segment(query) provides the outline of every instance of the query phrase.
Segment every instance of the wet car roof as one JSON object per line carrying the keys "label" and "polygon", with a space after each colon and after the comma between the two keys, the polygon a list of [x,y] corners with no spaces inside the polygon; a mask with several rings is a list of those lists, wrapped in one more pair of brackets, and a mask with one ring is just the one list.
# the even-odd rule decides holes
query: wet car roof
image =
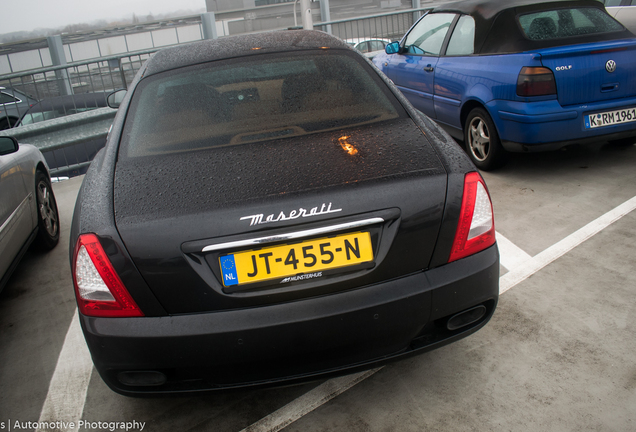
{"label": "wet car roof", "polygon": [[199,64],[211,61],[276,52],[290,52],[311,49],[325,49],[330,48],[351,49],[346,43],[319,31],[295,30],[281,32],[275,32],[236,36],[213,40],[208,40],[190,44],[162,50],[156,53],[147,63],[147,69],[143,75],[147,76],[182,67]]}

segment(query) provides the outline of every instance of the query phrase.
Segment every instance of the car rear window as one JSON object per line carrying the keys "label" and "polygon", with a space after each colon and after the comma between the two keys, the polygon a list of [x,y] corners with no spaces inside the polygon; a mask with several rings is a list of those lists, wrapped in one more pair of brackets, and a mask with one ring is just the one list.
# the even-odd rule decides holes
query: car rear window
{"label": "car rear window", "polygon": [[120,156],[135,157],[172,153],[286,138],[358,125],[364,125],[397,118],[406,114],[385,85],[369,66],[358,59],[359,55],[345,51],[323,50],[298,54],[267,54],[214,62],[179,69],[144,78],[135,91],[125,124],[120,149]]}
{"label": "car rear window", "polygon": [[4,104],[11,103],[21,102],[20,100],[8,94],[1,92],[0,93],[0,104]]}
{"label": "car rear window", "polygon": [[518,19],[521,27],[526,37],[531,40],[544,40],[564,38],[602,33],[614,32],[623,30],[623,26],[603,11],[597,8],[587,7],[589,8],[565,8],[531,13],[520,15]]}

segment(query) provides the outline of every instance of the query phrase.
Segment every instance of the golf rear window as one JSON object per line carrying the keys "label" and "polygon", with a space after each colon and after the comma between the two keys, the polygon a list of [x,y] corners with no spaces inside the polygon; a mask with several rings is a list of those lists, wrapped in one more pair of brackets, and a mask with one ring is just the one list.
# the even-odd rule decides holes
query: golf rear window
{"label": "golf rear window", "polygon": [[397,101],[373,70],[354,55],[345,51],[338,53],[320,50],[297,54],[268,54],[208,63],[162,73],[144,79],[135,90],[124,128],[119,156],[132,157],[164,154],[287,138],[398,118],[405,114]]}
{"label": "golf rear window", "polygon": [[518,19],[520,25],[526,37],[532,41],[547,40],[565,38],[603,33],[615,32],[624,30],[623,26],[602,10],[595,8],[590,7],[586,8],[564,8],[537,12],[520,15]]}

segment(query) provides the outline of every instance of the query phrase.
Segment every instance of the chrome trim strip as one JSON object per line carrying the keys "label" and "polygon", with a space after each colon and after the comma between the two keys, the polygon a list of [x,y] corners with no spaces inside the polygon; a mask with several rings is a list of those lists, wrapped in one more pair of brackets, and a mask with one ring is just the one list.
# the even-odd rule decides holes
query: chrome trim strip
{"label": "chrome trim strip", "polygon": [[202,253],[240,247],[257,246],[272,242],[293,240],[311,236],[325,234],[337,231],[365,226],[384,222],[385,221],[381,216],[368,219],[324,227],[288,233],[275,236],[262,237],[246,240],[222,243],[206,246],[202,249]]}
{"label": "chrome trim strip", "polygon": [[[11,94],[7,91],[0,92],[6,95],[15,99],[16,100],[12,102],[8,102],[1,104],[0,105],[6,105],[17,104],[23,102],[22,99],[21,99],[14,94]],[[3,90],[7,90],[5,89],[3,88]]]}
{"label": "chrome trim strip", "polygon": [[0,227],[0,242],[3,240],[7,232],[9,232],[14,226],[18,217],[24,210],[28,206],[28,202],[33,199],[33,193],[29,193],[7,219]]}

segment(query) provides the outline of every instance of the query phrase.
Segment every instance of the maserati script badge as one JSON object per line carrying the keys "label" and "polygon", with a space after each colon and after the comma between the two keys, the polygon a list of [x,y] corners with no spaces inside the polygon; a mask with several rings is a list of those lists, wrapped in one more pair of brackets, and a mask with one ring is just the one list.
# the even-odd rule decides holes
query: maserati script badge
{"label": "maserati script badge", "polygon": [[314,207],[310,209],[300,208],[297,210],[291,210],[288,215],[282,210],[276,217],[275,214],[271,214],[266,217],[263,214],[259,214],[241,217],[240,220],[250,220],[250,226],[256,225],[296,219],[301,217],[305,218],[343,211],[340,209],[332,209],[332,203],[328,204],[324,203],[319,207]]}

